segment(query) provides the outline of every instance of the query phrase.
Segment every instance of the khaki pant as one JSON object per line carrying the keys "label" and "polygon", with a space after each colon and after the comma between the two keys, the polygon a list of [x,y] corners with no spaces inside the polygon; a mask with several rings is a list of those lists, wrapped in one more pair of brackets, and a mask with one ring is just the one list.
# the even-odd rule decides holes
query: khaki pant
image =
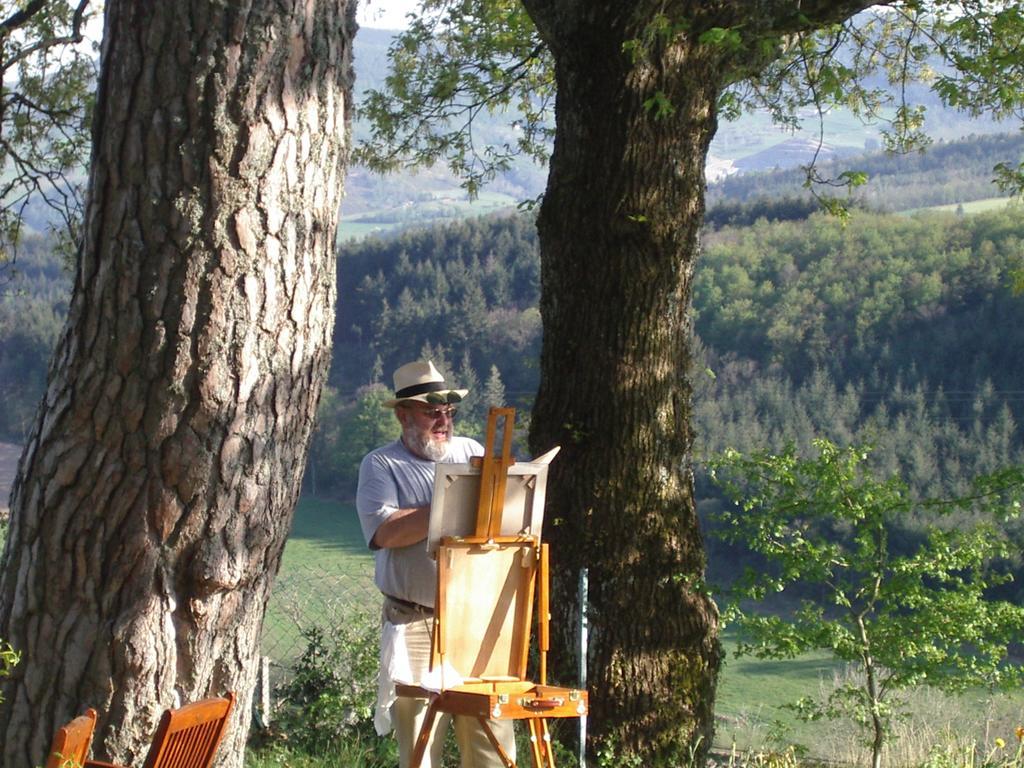
{"label": "khaki pant", "polygon": [[[475,718],[442,714],[436,717],[421,768],[440,768],[443,745],[448,728],[453,719],[462,768],[503,768],[503,763]],[[430,616],[385,599],[384,606],[384,620],[396,624],[405,624],[405,636],[411,671],[416,679],[427,672],[429,666],[433,620]],[[409,768],[416,741],[426,713],[428,700],[400,697],[391,708],[392,718],[399,749],[399,768]],[[497,739],[511,759],[515,761],[515,746],[512,720],[496,721],[490,720],[489,724]]]}

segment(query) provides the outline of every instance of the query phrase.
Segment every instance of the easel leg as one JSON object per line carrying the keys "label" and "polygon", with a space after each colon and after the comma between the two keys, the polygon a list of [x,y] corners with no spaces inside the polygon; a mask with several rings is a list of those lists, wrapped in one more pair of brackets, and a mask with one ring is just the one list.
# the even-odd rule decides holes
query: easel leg
{"label": "easel leg", "polygon": [[438,697],[435,695],[430,698],[423,722],[418,735],[410,763],[410,768],[420,768],[430,737],[435,719],[437,715],[437,709]]}
{"label": "easel leg", "polygon": [[541,719],[541,724],[542,738],[547,759],[547,764],[548,768],[555,768],[554,755],[551,746],[551,739],[546,719]]}
{"label": "easel leg", "polygon": [[501,760],[505,768],[516,768],[515,764],[506,752],[494,734],[486,719],[481,717],[477,718],[482,730],[486,736]]}
{"label": "easel leg", "polygon": [[531,741],[534,768],[556,768],[550,742],[550,736],[545,718],[532,718],[527,721],[530,727]]}
{"label": "easel leg", "polygon": [[539,732],[539,723],[537,719],[527,719],[530,731],[530,742],[533,761],[533,768],[543,768],[542,742]]}

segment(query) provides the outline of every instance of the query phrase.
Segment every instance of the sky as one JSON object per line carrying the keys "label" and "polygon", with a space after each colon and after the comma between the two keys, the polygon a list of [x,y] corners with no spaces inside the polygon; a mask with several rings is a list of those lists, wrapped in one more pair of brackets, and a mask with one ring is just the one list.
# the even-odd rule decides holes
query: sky
{"label": "sky", "polygon": [[386,29],[404,29],[406,25],[405,14],[417,6],[419,0],[358,0],[357,19],[360,26],[371,28]]}
{"label": "sky", "polygon": [[[361,27],[392,30],[405,29],[407,25],[405,14],[417,7],[419,0],[357,0],[357,21]],[[86,35],[89,40],[98,44],[102,38],[103,22],[103,14],[101,9],[91,18],[86,29]]]}

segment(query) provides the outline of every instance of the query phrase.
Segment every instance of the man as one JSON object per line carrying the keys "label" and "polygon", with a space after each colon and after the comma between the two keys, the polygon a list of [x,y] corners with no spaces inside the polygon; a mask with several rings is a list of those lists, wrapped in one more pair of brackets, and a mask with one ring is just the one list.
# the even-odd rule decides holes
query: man
{"label": "man", "polygon": [[[375,722],[379,734],[386,734],[393,725],[399,745],[400,768],[407,768],[426,709],[426,700],[395,697],[394,682],[420,683],[429,667],[437,566],[425,549],[436,462],[463,463],[485,451],[477,441],[452,435],[456,406],[469,391],[449,388],[431,361],[417,361],[402,366],[394,372],[395,397],[383,405],[393,408],[402,429],[401,438],[366,455],[360,466],[356,506],[367,545],[376,552],[375,582],[384,596],[382,628],[380,681]],[[463,768],[492,768],[503,764],[475,718],[454,717],[455,732]],[[440,768],[443,740],[451,718],[439,716],[421,767]],[[514,761],[515,753],[512,721],[490,721],[490,726],[505,750]]]}

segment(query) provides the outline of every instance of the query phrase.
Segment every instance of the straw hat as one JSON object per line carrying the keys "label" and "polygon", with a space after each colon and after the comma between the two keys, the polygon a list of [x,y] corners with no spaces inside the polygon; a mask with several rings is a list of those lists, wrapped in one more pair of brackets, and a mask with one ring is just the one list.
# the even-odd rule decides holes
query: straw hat
{"label": "straw hat", "polygon": [[433,404],[460,402],[468,394],[468,389],[451,389],[447,387],[443,377],[431,361],[417,361],[400,366],[394,373],[395,398],[387,401],[382,405],[392,408],[404,401],[415,401]]}

